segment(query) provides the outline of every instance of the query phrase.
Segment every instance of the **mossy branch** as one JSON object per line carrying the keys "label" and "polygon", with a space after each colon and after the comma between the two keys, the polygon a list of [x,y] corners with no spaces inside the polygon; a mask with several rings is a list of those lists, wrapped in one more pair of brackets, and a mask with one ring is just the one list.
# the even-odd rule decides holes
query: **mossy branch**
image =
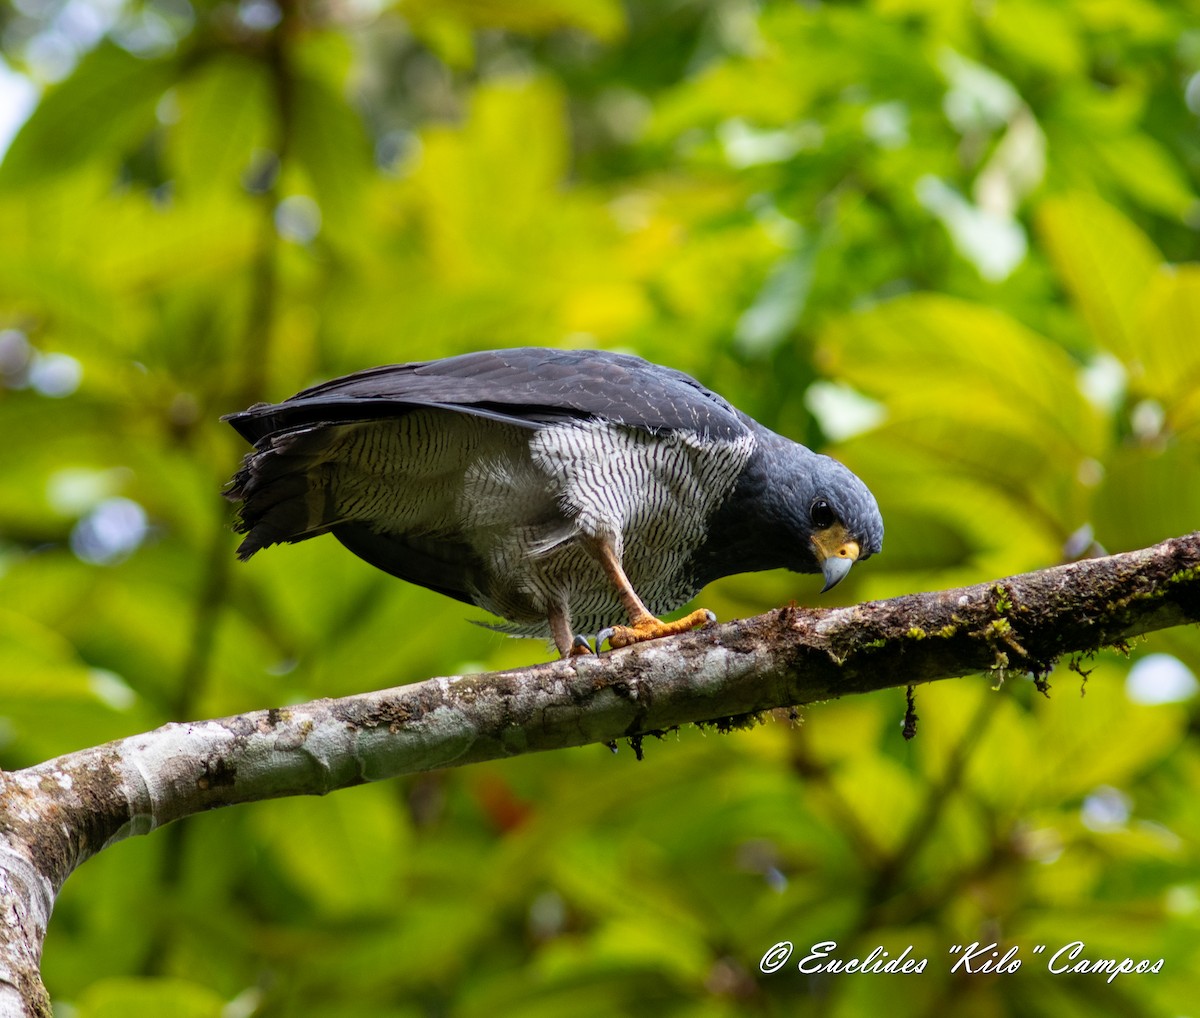
{"label": "mossy branch", "polygon": [[793,607],[596,657],[583,657],[504,672],[432,679],[383,691],[201,722],[173,724],[0,777],[0,1016],[50,1014],[36,965],[54,897],[74,868],[112,842],[215,807],[288,795],[320,794],[368,781],[537,751],[632,739],[687,723],[725,723],[766,710],[975,673],[1026,671],[1042,681],[1058,658],[1117,645],[1151,631],[1200,621],[1200,532],[1147,549],[1080,562],[950,591],[916,594],[851,607],[819,610]]}

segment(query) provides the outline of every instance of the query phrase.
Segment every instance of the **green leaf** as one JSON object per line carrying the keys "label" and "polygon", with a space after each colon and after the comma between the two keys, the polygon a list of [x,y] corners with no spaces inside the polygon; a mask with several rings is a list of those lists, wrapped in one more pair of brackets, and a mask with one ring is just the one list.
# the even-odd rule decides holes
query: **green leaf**
{"label": "green leaf", "polygon": [[1110,552],[1130,550],[1147,546],[1170,537],[1192,532],[1198,527],[1197,509],[1200,505],[1200,470],[1196,469],[1200,458],[1196,446],[1176,441],[1121,447],[1107,460],[1105,481],[1096,496],[1093,519],[1097,540]]}
{"label": "green leaf", "polygon": [[264,804],[254,813],[255,824],[271,855],[293,882],[296,888],[326,913],[340,916],[385,913],[392,907],[386,890],[396,886],[405,862],[405,849],[408,833],[394,804],[393,793],[385,784],[366,786],[316,801],[302,798],[284,799]]}
{"label": "green leaf", "polygon": [[79,264],[76,257],[65,253],[61,237],[53,236],[54,228],[34,202],[31,208],[11,195],[0,203],[0,219],[4,224],[4,243],[0,245],[0,306],[8,316],[28,315],[33,321],[45,316],[71,334],[110,341],[120,336],[133,316],[130,308],[123,307],[115,294],[103,286],[93,277],[89,266]]}
{"label": "green leaf", "polygon": [[834,322],[820,340],[819,362],[831,375],[842,378],[873,398],[882,399],[893,418],[961,423],[1036,442],[1048,452],[1051,447],[1087,449],[1098,439],[1097,421],[1077,388],[1076,365],[1061,348],[1004,314],[980,305],[935,295],[916,295],[891,301]]}
{"label": "green leaf", "polygon": [[1137,390],[1160,399],[1167,410],[1168,426],[1182,430],[1195,426],[1200,405],[1200,323],[1200,264],[1187,264],[1179,267],[1165,268],[1153,277],[1145,293],[1138,333],[1140,340],[1134,380]]}
{"label": "green leaf", "polygon": [[357,220],[372,167],[371,151],[361,119],[344,97],[328,82],[308,74],[299,74],[292,83],[294,119],[292,125],[292,137],[295,155],[309,177],[324,221],[334,229],[345,229]]}
{"label": "green leaf", "polygon": [[1127,363],[1135,360],[1140,347],[1139,312],[1144,292],[1163,259],[1149,238],[1116,208],[1091,194],[1077,193],[1045,200],[1037,211],[1038,227],[1053,263],[1100,346]]}
{"label": "green leaf", "polygon": [[854,440],[872,466],[862,466],[863,476],[907,475],[907,483],[896,483],[905,501],[932,499],[942,516],[958,507],[945,491],[929,485],[930,470],[949,479],[967,479],[1020,506],[1034,505],[1065,534],[1080,525],[1084,494],[1075,476],[1083,461],[1102,455],[1108,440],[1100,413],[1084,399],[1077,382],[1078,367],[1061,348],[1000,312],[975,304],[935,295],[913,295],[835,320],[821,336],[817,354],[821,368],[886,406],[887,418],[880,427]]}
{"label": "green leaf", "polygon": [[[85,666],[65,637],[35,619],[7,611],[0,613],[0,717],[4,736],[0,742],[13,742],[27,763],[123,735],[150,720],[133,690],[117,674]],[[47,717],[54,717],[54,725],[46,725]]]}
{"label": "green leaf", "polygon": [[526,0],[513,4],[497,4],[491,0],[406,0],[403,6],[405,17],[413,23],[418,34],[425,35],[430,22],[439,26],[438,32],[444,31],[443,23],[457,21],[464,29],[500,27],[520,33],[538,35],[570,28],[583,30],[602,40],[614,40],[625,27],[625,11],[617,0]]}
{"label": "green leaf", "polygon": [[[856,820],[862,831],[869,832],[874,847],[885,852],[893,851],[901,845],[920,804],[920,785],[912,773],[895,761],[880,754],[862,754],[850,759],[837,768],[832,778],[831,787],[841,800],[841,804]],[[887,817],[886,823],[879,824],[879,817]]]}
{"label": "green leaf", "polygon": [[816,244],[808,240],[773,267],[754,302],[739,318],[734,334],[735,346],[748,356],[762,356],[776,349],[796,325],[803,314],[812,284],[816,257]]}
{"label": "green leaf", "polygon": [[472,278],[492,272],[511,273],[514,253],[522,253],[525,245],[544,245],[546,232],[555,228],[542,217],[541,210],[560,186],[567,167],[568,152],[561,93],[547,80],[528,82],[502,81],[480,88],[474,96],[469,119],[462,129],[434,128],[424,133],[422,159],[413,177],[435,267],[451,279]]}
{"label": "green leaf", "polygon": [[248,262],[258,240],[257,224],[245,195],[234,192],[214,195],[207,201],[182,201],[161,209],[143,194],[130,194],[105,205],[92,225],[110,242],[96,246],[90,266],[99,281],[107,283],[109,291],[171,288],[199,280],[212,284]]}
{"label": "green leaf", "polygon": [[[1030,793],[1047,803],[1072,802],[1103,783],[1125,789],[1154,762],[1168,756],[1186,735],[1187,713],[1179,705],[1145,706],[1128,701],[1120,684],[1126,668],[1115,652],[1105,652],[1093,662],[1083,662],[1084,669],[1093,669],[1085,687],[1083,678],[1062,663],[1050,676],[1052,696],[1035,698],[1037,766],[1022,775],[1019,782],[1028,786]],[[1120,739],[1113,740],[1113,733],[1120,733]]]}
{"label": "green leaf", "polygon": [[215,57],[207,61],[179,84],[175,91],[180,119],[168,131],[166,149],[182,198],[218,189],[241,191],[242,176],[249,167],[255,148],[269,148],[270,79],[264,63],[232,55]]}
{"label": "green leaf", "polygon": [[1182,219],[1197,202],[1196,194],[1179,162],[1166,146],[1155,138],[1144,133],[1132,132],[1101,140],[1097,144],[1097,151],[1113,176],[1134,201],[1155,212],[1176,219]]}
{"label": "green leaf", "polygon": [[110,978],[93,983],[78,1000],[74,1013],[81,1018],[147,1018],[170,1015],[174,1018],[222,1018],[226,1002],[206,986],[182,979],[154,978]]}
{"label": "green leaf", "polygon": [[13,141],[0,167],[0,188],[44,185],[49,178],[66,172],[89,160],[102,158],[113,164],[155,125],[154,109],[178,71],[172,62],[141,59],[105,41],[88,54],[69,77],[47,93]]}
{"label": "green leaf", "polygon": [[984,28],[999,44],[1014,63],[1031,65],[1040,71],[1062,78],[1070,78],[1080,73],[1086,63],[1086,56],[1076,21],[1077,16],[1071,8],[1062,8],[1035,0],[1009,0],[999,4],[983,22]]}

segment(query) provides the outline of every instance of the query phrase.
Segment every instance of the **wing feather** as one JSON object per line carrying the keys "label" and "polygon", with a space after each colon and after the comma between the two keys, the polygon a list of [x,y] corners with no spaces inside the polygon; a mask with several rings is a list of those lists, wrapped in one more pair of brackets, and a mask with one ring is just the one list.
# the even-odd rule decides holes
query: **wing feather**
{"label": "wing feather", "polygon": [[270,435],[306,425],[394,417],[420,407],[447,410],[533,428],[569,420],[601,420],[652,431],[684,430],[724,439],[738,438],[749,430],[743,416],[724,399],[685,374],[629,355],[600,351],[520,348],[467,354],[446,359],[385,366],[366,370],[314,386],[279,404],[262,404],[224,418],[248,440],[256,443]]}

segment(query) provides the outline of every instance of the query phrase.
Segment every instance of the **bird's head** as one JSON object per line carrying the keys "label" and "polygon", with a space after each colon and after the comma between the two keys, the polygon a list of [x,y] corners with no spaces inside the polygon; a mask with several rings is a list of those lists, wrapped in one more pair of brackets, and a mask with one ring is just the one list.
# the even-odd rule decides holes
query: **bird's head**
{"label": "bird's head", "polygon": [[793,493],[792,511],[798,518],[799,530],[806,536],[806,545],[801,552],[809,571],[822,573],[825,579],[824,592],[845,578],[854,563],[881,551],[883,535],[883,522],[876,500],[864,483],[842,464],[825,455],[817,455],[811,470],[806,472],[801,489]]}

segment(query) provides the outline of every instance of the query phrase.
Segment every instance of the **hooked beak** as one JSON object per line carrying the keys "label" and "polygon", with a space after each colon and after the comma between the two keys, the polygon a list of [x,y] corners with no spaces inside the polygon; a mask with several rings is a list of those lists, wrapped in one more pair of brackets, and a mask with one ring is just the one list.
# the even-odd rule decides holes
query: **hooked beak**
{"label": "hooked beak", "polygon": [[822,566],[822,572],[825,578],[825,583],[822,589],[822,593],[827,592],[844,578],[849,572],[855,560],[849,557],[832,557],[825,560]]}
{"label": "hooked beak", "polygon": [[851,538],[843,526],[836,524],[813,537],[813,541],[825,580],[822,592],[828,591],[844,578],[860,555],[861,551],[859,543]]}

